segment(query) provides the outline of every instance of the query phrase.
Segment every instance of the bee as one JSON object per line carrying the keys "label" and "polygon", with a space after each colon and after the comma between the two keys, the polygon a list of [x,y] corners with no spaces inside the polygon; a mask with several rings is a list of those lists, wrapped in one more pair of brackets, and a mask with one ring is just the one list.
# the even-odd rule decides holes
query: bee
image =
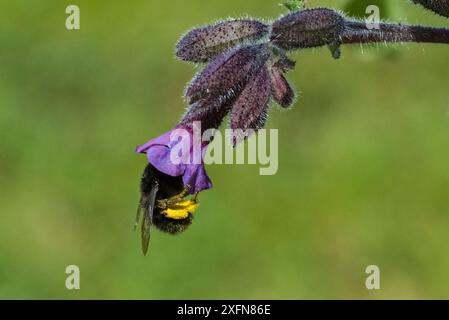
{"label": "bee", "polygon": [[182,177],[173,177],[160,172],[153,165],[148,164],[141,179],[140,189],[141,197],[137,212],[135,227],[136,229],[141,220],[141,232],[142,250],[145,256],[147,254],[151,235],[151,229],[152,225],[164,232],[175,235],[183,232],[192,224],[193,218],[193,214],[199,206],[199,202],[196,194],[190,199],[185,199],[189,196],[188,187],[184,186]]}

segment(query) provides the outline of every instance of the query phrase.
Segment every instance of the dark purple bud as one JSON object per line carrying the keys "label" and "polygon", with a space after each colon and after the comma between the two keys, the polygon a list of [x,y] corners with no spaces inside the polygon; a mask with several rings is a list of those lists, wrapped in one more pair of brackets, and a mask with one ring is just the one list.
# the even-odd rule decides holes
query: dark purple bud
{"label": "dark purple bud", "polygon": [[[270,77],[268,69],[264,66],[259,72],[248,84],[233,104],[231,114],[231,129],[235,130],[239,129],[245,131],[249,129],[257,130],[263,128],[266,122],[268,106],[271,94],[271,86]],[[239,142],[243,137],[236,136],[233,141],[234,145]]]}
{"label": "dark purple bud", "polygon": [[296,65],[296,62],[292,60],[291,60],[287,57],[281,57],[278,61],[274,63],[273,67],[274,67],[281,70],[281,71],[285,73],[289,71],[294,69]]}
{"label": "dark purple bud", "polygon": [[197,104],[199,107],[203,106],[219,108],[240,94],[247,84],[258,72],[265,64],[271,56],[271,52],[266,45],[255,45],[233,48],[218,56],[207,65],[194,79],[189,85],[186,90],[185,97],[189,105]]}
{"label": "dark purple bud", "polygon": [[293,103],[295,95],[294,91],[284,76],[282,70],[278,69],[280,68],[273,67],[270,71],[271,84],[272,88],[272,94],[273,98],[281,107],[286,108],[290,107]]}
{"label": "dark purple bud", "polygon": [[217,55],[234,46],[241,43],[259,40],[268,35],[270,27],[256,20],[234,20],[224,21],[213,25],[195,29],[189,32],[181,39],[176,48],[176,56],[185,61],[198,62],[207,62]]}
{"label": "dark purple bud", "polygon": [[431,10],[436,13],[446,17],[449,17],[449,0],[413,0],[413,2],[417,4],[421,4],[424,7]]}
{"label": "dark purple bud", "polygon": [[187,111],[180,121],[180,125],[191,127],[194,122],[200,122],[201,126],[202,134],[206,130],[213,129],[217,129],[221,124],[223,120],[227,115],[232,107],[230,103],[219,107],[207,106],[197,103],[188,107]]}
{"label": "dark purple bud", "polygon": [[315,9],[308,9],[291,13],[279,19],[273,23],[270,39],[272,43],[281,48],[287,50],[292,50],[304,48],[318,47],[326,45],[334,44],[339,42],[339,37],[344,28],[345,22],[345,18],[335,11],[324,8],[317,8]]}

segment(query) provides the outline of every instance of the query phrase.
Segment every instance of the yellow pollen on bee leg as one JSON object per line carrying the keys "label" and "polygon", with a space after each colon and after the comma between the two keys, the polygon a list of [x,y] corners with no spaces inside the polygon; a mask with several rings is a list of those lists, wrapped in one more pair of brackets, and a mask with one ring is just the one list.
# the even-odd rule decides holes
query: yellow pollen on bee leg
{"label": "yellow pollen on bee leg", "polygon": [[162,212],[166,217],[171,219],[178,220],[186,219],[189,215],[189,214],[193,214],[197,209],[199,207],[199,203],[197,201],[193,200],[185,200],[169,206],[167,209]]}

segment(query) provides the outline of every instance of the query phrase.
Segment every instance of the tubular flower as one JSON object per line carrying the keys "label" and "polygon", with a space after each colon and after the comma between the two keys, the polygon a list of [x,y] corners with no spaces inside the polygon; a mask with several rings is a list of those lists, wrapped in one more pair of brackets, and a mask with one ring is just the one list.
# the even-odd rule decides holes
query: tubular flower
{"label": "tubular flower", "polygon": [[162,173],[174,177],[182,177],[185,189],[190,194],[194,194],[212,187],[212,184],[204,168],[203,158],[207,145],[206,143],[196,143],[193,134],[193,129],[179,125],[174,129],[150,141],[144,145],[137,147],[136,152],[146,154],[149,162],[153,167]]}

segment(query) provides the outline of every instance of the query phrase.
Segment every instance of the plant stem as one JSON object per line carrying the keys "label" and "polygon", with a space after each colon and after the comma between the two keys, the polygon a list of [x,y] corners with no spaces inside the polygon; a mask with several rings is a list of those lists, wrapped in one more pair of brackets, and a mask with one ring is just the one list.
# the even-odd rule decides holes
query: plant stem
{"label": "plant stem", "polygon": [[389,43],[404,42],[427,43],[438,43],[449,44],[449,29],[419,26],[381,23],[379,25],[379,29],[369,29],[367,24],[365,22],[355,21],[346,21],[345,28],[340,38],[342,44],[369,43]]}

